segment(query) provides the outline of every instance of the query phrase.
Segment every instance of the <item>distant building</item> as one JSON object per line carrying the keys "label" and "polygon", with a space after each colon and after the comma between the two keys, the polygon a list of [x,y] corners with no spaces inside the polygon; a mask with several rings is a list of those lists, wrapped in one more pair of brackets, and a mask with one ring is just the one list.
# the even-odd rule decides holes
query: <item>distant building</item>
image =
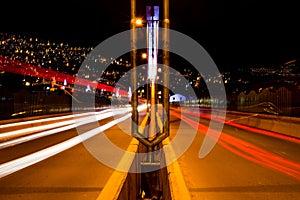
{"label": "distant building", "polygon": [[183,95],[179,94],[175,94],[171,96],[170,95],[169,102],[177,102],[186,101],[186,97]]}

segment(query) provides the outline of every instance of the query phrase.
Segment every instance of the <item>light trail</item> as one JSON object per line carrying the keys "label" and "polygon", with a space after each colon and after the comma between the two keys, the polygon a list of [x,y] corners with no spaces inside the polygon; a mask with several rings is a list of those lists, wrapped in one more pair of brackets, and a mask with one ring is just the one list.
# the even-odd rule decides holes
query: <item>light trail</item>
{"label": "light trail", "polygon": [[[9,147],[25,142],[43,137],[58,133],[64,131],[72,129],[85,124],[91,123],[111,117],[116,115],[128,113],[131,110],[128,108],[120,108],[113,111],[112,109],[107,110],[97,113],[97,115],[78,119],[74,120],[70,120],[60,123],[52,124],[47,126],[49,130],[26,136],[23,136],[24,134],[28,134],[26,131],[22,133],[25,129],[19,130],[18,129],[18,134],[20,131],[23,137],[14,139],[0,143],[0,149],[6,148]],[[44,129],[44,126],[38,126],[40,127],[29,128],[31,129],[38,130],[40,131]],[[15,134],[16,131],[11,132]],[[9,133],[10,135],[11,137],[11,133]]]}
{"label": "light trail", "polygon": [[[4,163],[0,165],[0,178],[4,177],[8,175],[37,163],[66,150],[98,134],[99,134],[115,125],[131,117],[132,113],[130,113],[125,115],[106,124],[81,134],[80,135],[70,139],[63,142],[47,148],[28,155],[8,162]],[[115,110],[111,110],[110,115],[113,116],[126,113],[132,111],[132,107],[128,107],[126,108],[116,108]],[[73,127],[74,128],[86,122],[86,120],[82,120],[81,122],[64,127],[59,128],[60,131]],[[147,109],[147,105],[145,104],[138,107],[138,111],[141,111]],[[106,118],[105,115],[99,115],[98,119],[102,119]],[[47,133],[50,134],[52,130]]]}
{"label": "light trail", "polygon": [[0,178],[2,178],[17,171],[25,168],[48,158],[64,151],[90,138],[98,134],[99,134],[115,125],[131,117],[131,113],[124,116],[114,120],[104,125],[88,131],[80,135],[53,146],[36,152],[31,154],[11,161],[0,165]]}
{"label": "light trail", "polygon": [[[224,141],[232,147],[234,147],[244,153],[243,157],[248,156],[247,159],[249,159],[249,154],[251,158],[252,156],[252,161],[253,161],[259,164],[276,170],[294,177],[295,178],[299,180],[300,180],[300,164],[294,162],[267,151],[252,144],[244,141],[240,139],[238,139],[227,134],[224,134],[222,139],[223,143]],[[238,154],[242,156],[243,153]],[[231,147],[230,151],[233,151]]]}
{"label": "light trail", "polygon": [[34,133],[39,131],[46,130],[59,127],[64,126],[71,124],[75,122],[74,120],[69,120],[65,121],[59,122],[53,124],[49,124],[40,126],[27,128],[21,129],[0,134],[0,141],[5,141],[13,138],[22,136]]}
{"label": "light trail", "polygon": [[[33,127],[25,128],[17,130],[4,133],[0,133],[0,142],[1,140],[3,141],[8,140],[12,138],[26,135],[31,134],[35,132],[51,129],[67,125],[77,122],[73,119],[72,120],[68,120],[61,122],[56,122],[58,123],[44,125]],[[94,114],[95,116],[84,118],[78,119],[81,120],[87,120],[91,118],[96,118],[100,115],[104,115],[108,112],[111,112],[111,110],[105,110],[98,113],[95,112],[91,113],[77,115],[73,115],[75,117]],[[51,119],[48,118],[40,120],[30,121],[26,121],[30,124],[31,124],[43,121],[43,122],[47,122],[55,120],[63,119],[72,117],[72,114],[71,116],[58,117],[50,118]],[[18,126],[21,124],[17,123],[14,123],[13,126]]]}
{"label": "light trail", "polygon": [[[300,164],[282,157],[258,147],[252,144],[242,140],[229,135],[223,131],[218,139],[218,134],[215,130],[210,130],[209,138],[210,137],[215,140],[220,145],[231,152],[241,157],[258,164],[265,167],[275,170],[292,177],[300,181]],[[199,131],[200,133],[205,134],[209,131],[209,127],[199,123],[184,116],[179,113],[175,112],[171,109],[170,114],[184,121],[192,127]]]}
{"label": "light trail", "polygon": [[[58,120],[64,119],[71,118],[79,117],[89,115],[93,115],[98,112],[85,112],[87,113],[74,114],[68,115],[57,117],[46,118],[34,120],[18,122],[6,124],[0,125],[0,129],[5,128],[7,128],[17,126],[32,124],[37,123],[53,121]],[[108,111],[110,110],[105,110]]]}
{"label": "light trail", "polygon": [[30,141],[36,139],[47,136],[58,133],[59,132],[66,131],[71,129],[76,128],[76,124],[72,124],[70,125],[69,125],[54,129],[42,132],[35,134],[30,135],[15,139],[7,141],[0,143],[0,149],[3,149],[9,147],[15,146],[15,145]]}
{"label": "light trail", "polygon": [[[116,111],[112,112],[111,108],[110,110],[103,111],[94,116],[87,117],[78,119],[79,120],[70,120],[62,124],[66,124],[63,126],[59,123],[53,125],[49,125],[48,128],[52,130],[49,130],[45,131],[14,139],[0,143],[0,149],[6,148],[9,147],[36,139],[68,130],[75,128],[82,125],[94,122],[105,119],[109,117],[111,117],[115,115],[127,113],[129,109],[120,109]],[[37,130],[41,127],[35,127]],[[27,134],[26,132],[21,135]],[[43,128],[39,129],[42,130]]]}
{"label": "light trail", "polygon": [[[0,55],[0,70],[17,74],[33,77],[43,78],[47,80],[52,80],[53,76],[57,80],[55,81],[63,83],[65,80],[69,83],[73,85],[89,86],[96,89],[96,88],[100,90],[103,89],[106,91],[111,92],[116,92],[116,88],[112,86],[104,84],[78,77],[73,76],[68,74],[62,73],[46,68],[39,67],[37,66],[16,60],[11,59]],[[119,94],[123,96],[128,97],[128,92],[124,90],[118,90]]]}
{"label": "light trail", "polygon": [[[194,116],[207,119],[216,121],[231,126],[248,131],[264,135],[280,139],[296,143],[300,144],[300,138],[295,137],[276,132],[260,129],[237,123],[230,120],[222,120],[218,118],[208,115],[200,113],[201,114],[185,110],[181,110],[181,112]],[[177,111],[179,110],[177,109],[171,108],[172,110]]]}

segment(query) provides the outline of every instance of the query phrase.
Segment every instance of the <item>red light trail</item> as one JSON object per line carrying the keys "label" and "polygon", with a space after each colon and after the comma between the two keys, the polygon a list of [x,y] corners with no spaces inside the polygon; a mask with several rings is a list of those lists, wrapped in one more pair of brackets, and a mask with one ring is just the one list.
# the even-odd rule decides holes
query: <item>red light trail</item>
{"label": "red light trail", "polygon": [[[234,122],[229,120],[223,120],[216,118],[212,118],[212,116],[200,113],[200,114],[185,110],[181,110],[181,112],[194,116],[201,117],[199,118],[204,118],[209,120],[213,120],[228,125],[238,128],[248,131],[273,137],[284,140],[300,144],[300,139],[289,135],[285,135],[280,133],[266,130],[260,129],[237,123]],[[170,109],[177,110],[173,108],[172,108]]]}
{"label": "red light trail", "polygon": [[[241,157],[258,164],[262,166],[267,167],[273,169],[290,176],[300,181],[300,164],[279,156],[273,153],[256,146],[252,144],[242,140],[234,137],[222,131],[217,143],[231,152]],[[209,128],[209,127],[199,123],[184,116],[180,113],[170,110],[170,114],[182,120],[197,130],[201,133],[206,134]],[[217,132],[211,131],[209,136],[213,139],[217,140]]]}
{"label": "red light trail", "polygon": [[[107,92],[116,92],[116,88],[115,87],[93,81],[88,80],[81,78],[75,77],[71,75],[62,73],[49,69],[43,68],[26,63],[20,61],[14,60],[4,57],[0,55],[0,70],[17,74],[34,77],[43,78],[47,80],[52,80],[54,76],[57,82],[61,82],[63,83],[65,79],[69,84],[75,85],[73,84],[84,86],[89,86],[92,88],[96,88],[100,90],[103,90]],[[119,94],[122,96],[128,96],[128,92],[124,90],[119,90]]]}

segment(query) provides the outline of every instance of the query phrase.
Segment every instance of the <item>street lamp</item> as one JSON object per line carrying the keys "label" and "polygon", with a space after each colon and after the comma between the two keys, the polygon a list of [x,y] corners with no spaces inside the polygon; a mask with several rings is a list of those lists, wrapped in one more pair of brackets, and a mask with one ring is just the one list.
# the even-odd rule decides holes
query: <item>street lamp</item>
{"label": "street lamp", "polygon": [[142,53],[142,59],[147,59],[147,53]]}
{"label": "street lamp", "polygon": [[[158,60],[157,62],[158,50],[158,36],[159,30],[158,32],[159,26],[159,6],[146,6],[146,13],[147,35],[147,53],[142,53],[142,59],[148,59],[147,82],[149,81],[150,87],[151,88],[150,93],[150,102],[151,108],[150,113],[150,122],[149,139],[153,139],[157,133],[156,128],[157,120],[156,122],[157,102],[157,82],[156,84],[157,78],[157,68]],[[135,17],[135,12],[133,12],[132,19],[134,24],[132,24],[133,28],[143,26],[143,19]],[[136,58],[136,51],[132,57]],[[136,80],[136,76],[137,75],[133,76],[133,80]],[[135,36],[133,36],[132,41],[135,41]],[[147,96],[147,103],[148,101],[148,94]],[[133,45],[133,50],[135,47]],[[134,67],[136,64],[134,62]]]}
{"label": "street lamp", "polygon": [[[163,128],[163,132],[156,134],[157,124],[157,116],[156,101],[157,103],[156,94],[156,87],[158,64],[158,46],[159,22],[162,20],[159,20],[159,6],[153,6],[146,6],[146,18],[145,22],[147,23],[147,47],[148,73],[147,82],[149,81],[148,85],[151,87],[150,95],[150,99],[151,109],[149,113],[150,121],[148,134],[146,138],[142,137],[137,128],[136,124],[138,124],[137,95],[133,95],[132,100],[132,118],[133,122],[132,131],[132,135],[134,136],[147,147],[147,152],[149,153],[154,151],[157,146],[167,137],[169,136],[169,109],[167,108],[169,104],[168,93],[169,95],[168,87],[165,87],[164,93],[163,97],[164,97],[163,105],[168,113],[162,116],[164,122],[166,122]],[[136,89],[137,83],[136,59],[137,51],[137,33],[134,31],[132,31],[131,38],[131,44],[132,52],[131,50],[132,70],[132,84]],[[143,21],[137,20],[136,13],[136,0],[131,0],[131,20],[130,25],[133,30],[143,24]],[[168,17],[169,9],[169,0],[164,0],[163,7],[164,18],[163,21],[163,27],[167,29],[169,26],[169,15]],[[169,43],[168,31],[163,31],[163,44],[164,48],[163,55],[163,59],[170,59],[167,51]],[[157,165],[153,152],[152,154],[147,154],[146,162],[143,162],[143,164],[149,165]],[[169,82],[169,72],[170,71],[166,70],[163,81]],[[163,63],[165,66],[169,66],[169,60],[164,60]]]}
{"label": "street lamp", "polygon": [[137,27],[142,26],[143,26],[143,22],[142,18],[136,18],[135,21],[136,26],[139,26]]}

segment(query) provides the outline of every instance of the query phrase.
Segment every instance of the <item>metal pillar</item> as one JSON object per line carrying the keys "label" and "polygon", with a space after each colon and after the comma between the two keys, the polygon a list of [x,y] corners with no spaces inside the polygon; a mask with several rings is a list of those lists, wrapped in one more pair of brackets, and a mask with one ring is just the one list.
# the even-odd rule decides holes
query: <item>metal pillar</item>
{"label": "metal pillar", "polygon": [[[150,118],[150,126],[148,134],[145,138],[143,133],[139,133],[138,124],[138,95],[136,91],[137,89],[137,66],[136,31],[134,31],[136,27],[136,0],[131,0],[131,21],[130,26],[132,30],[131,39],[131,48],[132,75],[131,78],[133,91],[131,100],[132,110],[132,135],[138,139],[146,148],[147,152],[147,159],[139,162],[141,169],[150,168],[154,170],[146,173],[141,173],[141,185],[145,184],[148,186],[140,188],[149,190],[146,192],[152,195],[156,192],[161,192],[166,196],[167,192],[162,188],[166,187],[162,185],[161,181],[166,179],[158,176],[162,175],[167,176],[161,170],[160,166],[163,166],[161,162],[165,162],[161,155],[154,155],[154,151],[157,149],[162,148],[162,141],[169,136],[169,58],[169,0],[163,0],[163,30],[162,34],[163,40],[163,61],[164,69],[163,80],[166,84],[163,90],[163,107],[165,111],[162,116],[162,120],[164,123],[162,133],[157,133],[157,128],[158,124],[157,117],[157,84],[156,80],[157,76],[157,65],[158,35],[159,15],[156,13],[160,11],[158,6],[147,6],[147,20],[148,46],[147,44],[148,52],[148,83],[151,83],[150,99],[151,109],[149,114]],[[164,153],[160,150],[160,154]]]}
{"label": "metal pillar", "polygon": [[137,131],[138,119],[138,109],[137,111],[138,103],[138,94],[136,90],[137,88],[137,78],[136,59],[137,55],[136,42],[136,33],[134,30],[136,27],[136,0],[131,0],[131,16],[130,27],[132,31],[131,32],[131,43],[132,51],[130,52],[131,54],[132,74],[131,77],[131,83],[133,90],[131,99],[132,111],[132,135],[136,135],[138,130]]}
{"label": "metal pillar", "polygon": [[164,71],[163,78],[165,85],[163,89],[163,108],[164,108],[166,112],[163,116],[163,122],[165,122],[163,127],[163,131],[168,137],[169,135],[169,68],[170,64],[169,59],[169,43],[170,39],[169,32],[170,25],[169,14],[169,0],[164,0],[163,3],[163,10],[164,8],[163,15],[163,63],[164,67],[165,65]]}
{"label": "metal pillar", "polygon": [[[138,113],[137,109],[138,105],[138,95],[136,91],[137,87],[137,80],[136,61],[137,57],[136,40],[136,31],[133,30],[136,28],[136,0],[131,0],[131,30],[132,28],[131,42],[132,52],[131,50],[132,73],[132,86],[134,89],[132,96],[131,102],[132,108],[132,135],[137,138],[140,142],[146,146],[148,150],[148,152],[152,152],[155,147],[160,144],[163,140],[169,136],[169,68],[168,70],[169,64],[169,0],[164,0],[163,7],[163,17],[164,15],[163,24],[163,64],[165,69],[164,73],[163,78],[166,84],[163,90],[163,106],[165,111],[166,111],[163,115],[163,132],[157,135],[157,110],[156,101],[157,85],[156,81],[157,71],[157,52],[158,42],[157,38],[158,30],[157,32],[159,18],[157,13],[159,8],[158,6],[147,6],[147,12],[152,14],[147,16],[148,26],[148,35],[152,30],[150,41],[148,41],[148,49],[151,49],[151,55],[148,55],[148,68],[150,68],[148,73],[148,77],[151,83],[151,97],[150,101],[151,105],[150,118],[150,129],[146,139],[143,134],[138,132]],[[157,165],[153,158],[151,158],[146,160],[153,162],[153,165]],[[153,70],[152,75],[149,71]]]}
{"label": "metal pillar", "polygon": [[157,115],[156,117],[157,111],[157,105],[156,107],[157,101],[157,85],[156,81],[157,75],[157,66],[158,46],[157,48],[158,43],[158,39],[159,17],[159,7],[157,6],[146,6],[147,31],[147,37],[148,59],[148,75],[147,79],[151,82],[150,105],[151,105],[150,116],[150,128],[149,135],[148,137],[150,141],[154,139],[156,137],[157,131]]}

